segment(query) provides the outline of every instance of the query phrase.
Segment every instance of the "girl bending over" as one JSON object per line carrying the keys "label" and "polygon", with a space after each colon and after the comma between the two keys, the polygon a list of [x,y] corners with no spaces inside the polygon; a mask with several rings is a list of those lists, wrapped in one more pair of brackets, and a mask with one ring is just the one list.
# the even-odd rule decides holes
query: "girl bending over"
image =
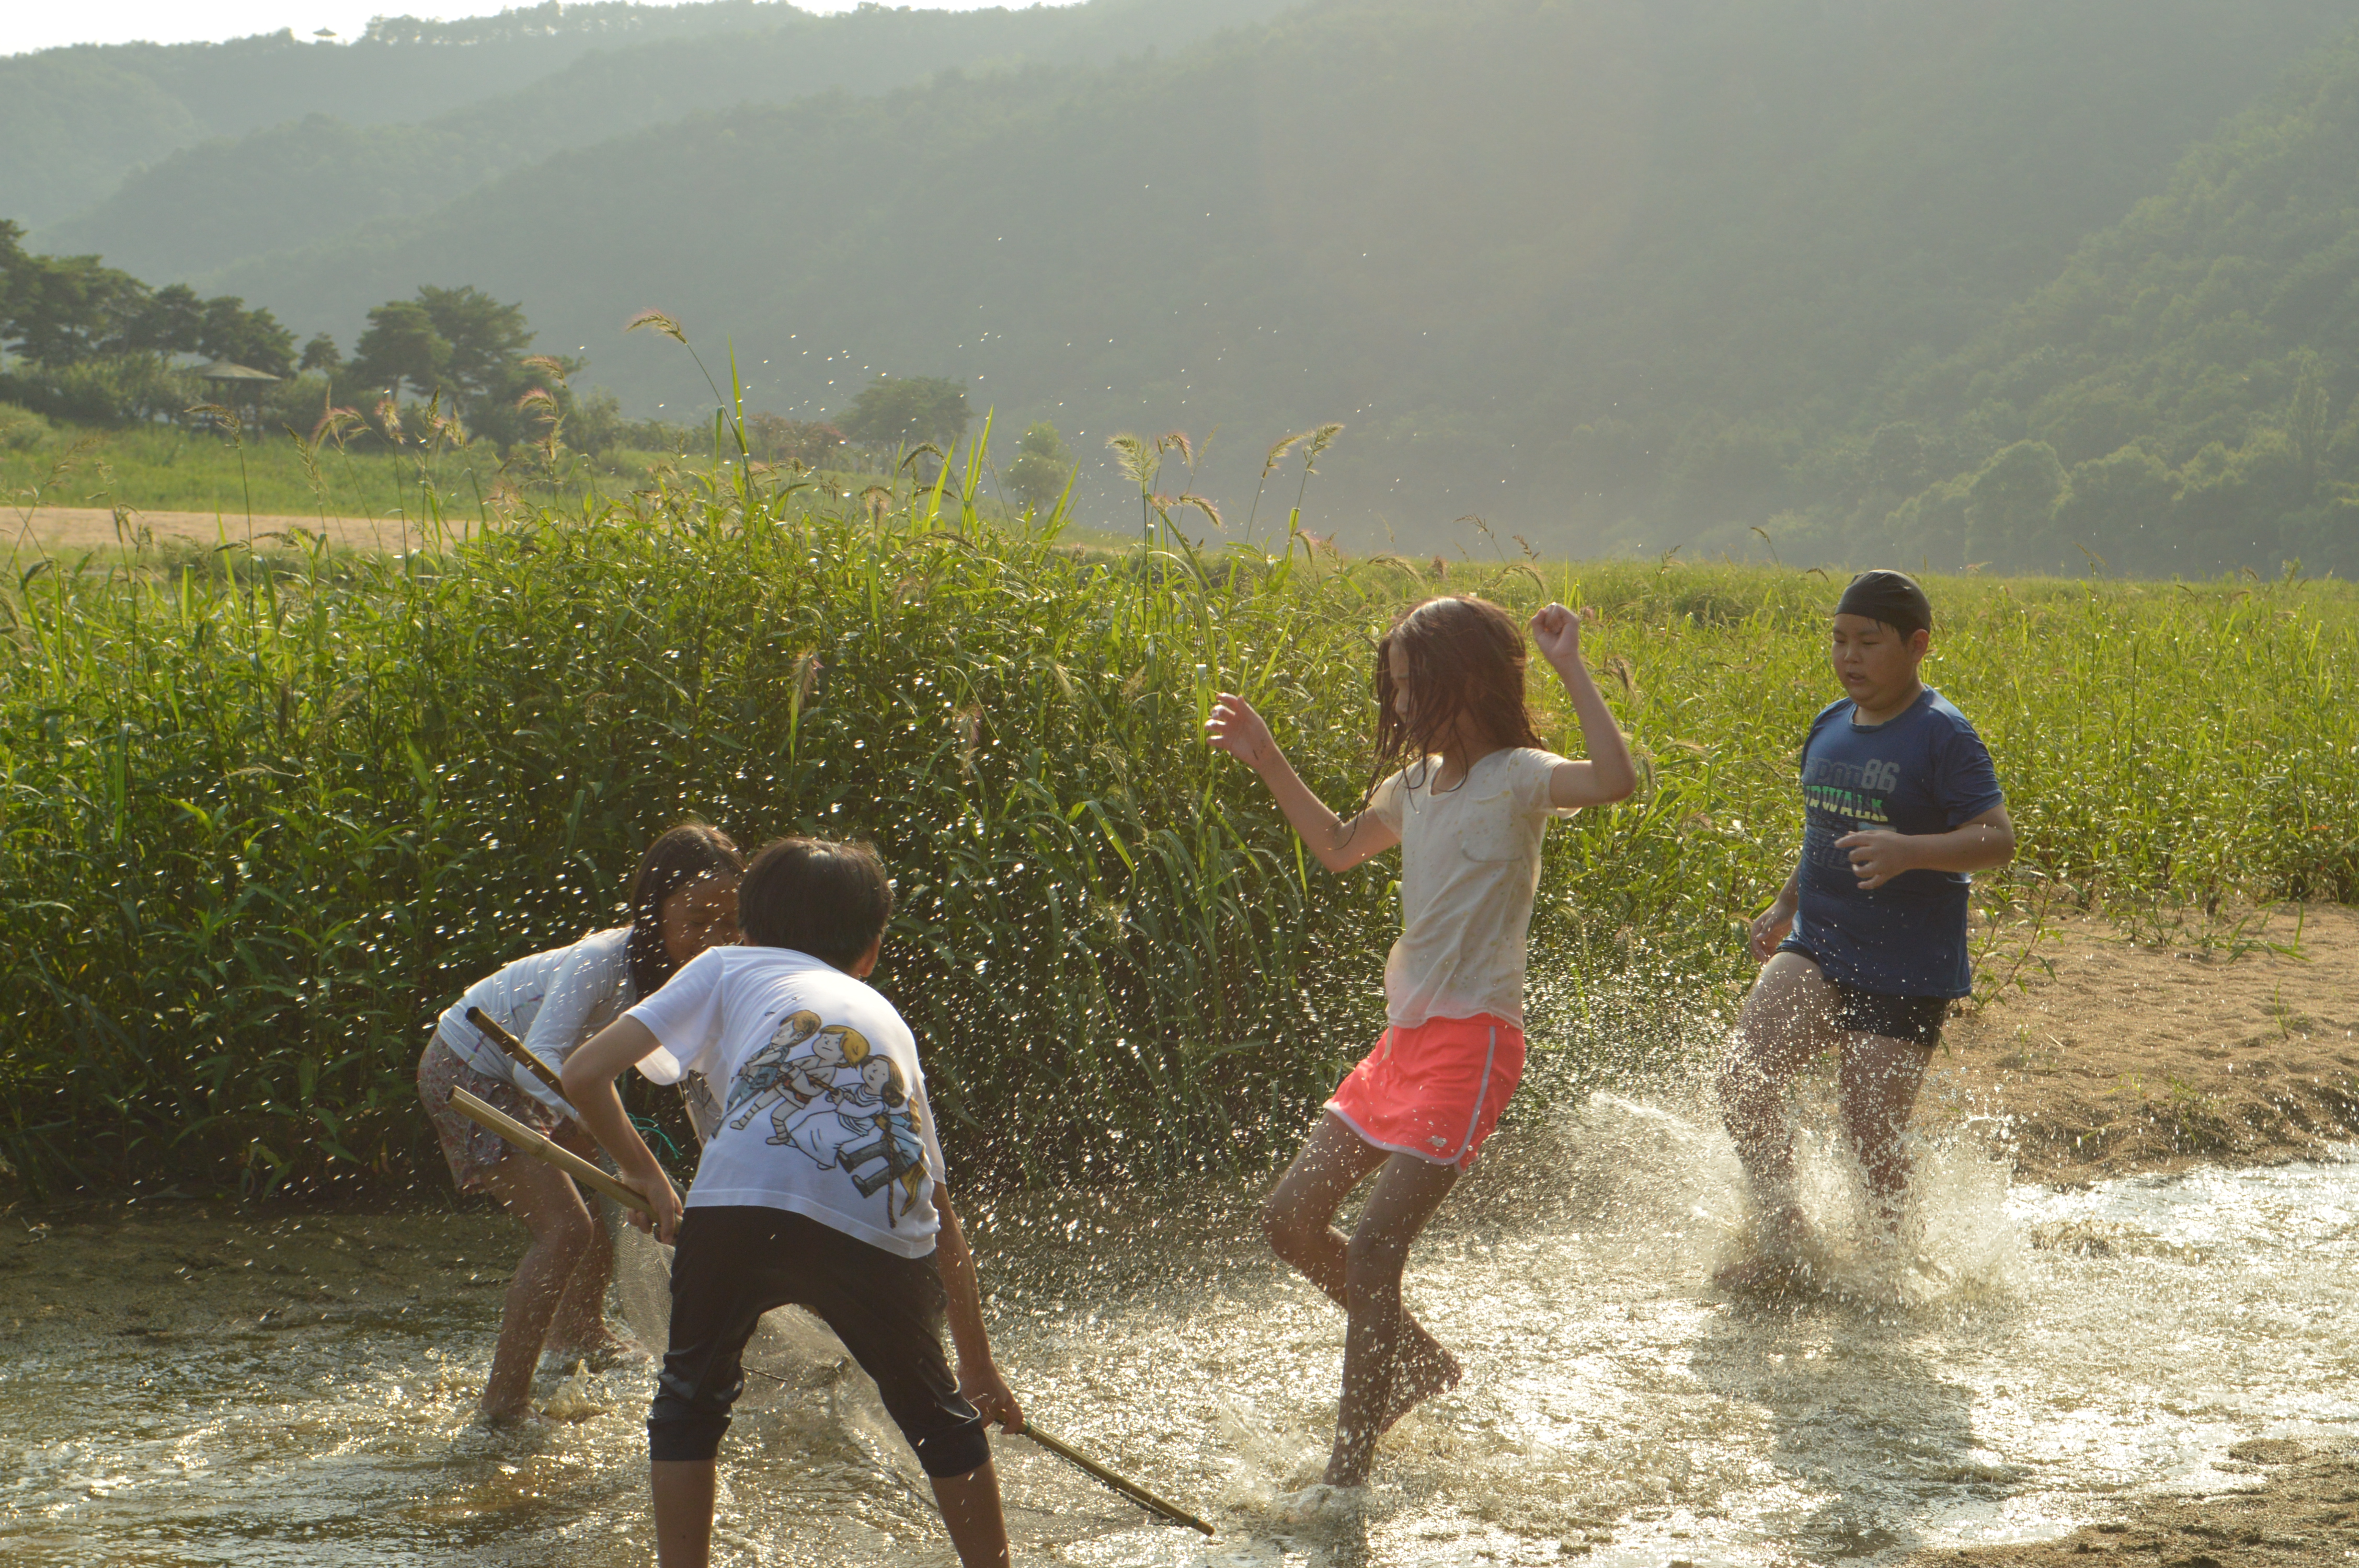
{"label": "girl bending over", "polygon": [[598,1148],[568,1117],[558,1097],[467,1021],[469,1008],[480,1007],[555,1072],[580,1044],[662,986],[679,967],[709,946],[736,942],[736,893],[744,860],[727,836],[709,826],[689,825],[668,831],[645,853],[633,883],[630,925],[589,935],[568,946],[521,957],[473,986],[443,1014],[418,1067],[419,1093],[459,1188],[491,1191],[527,1227],[532,1238],[508,1289],[500,1335],[480,1410],[495,1422],[517,1420],[527,1413],[531,1378],[546,1344],[562,1355],[614,1356],[628,1349],[604,1322],[604,1302],[613,1270],[613,1240],[568,1176],[529,1157],[514,1153],[503,1139],[451,1108],[451,1090],[461,1087],[587,1158]]}
{"label": "girl bending over", "polygon": [[[1495,1126],[1522,1074],[1525,946],[1549,816],[1627,797],[1636,779],[1625,741],[1580,655],[1581,617],[1554,603],[1531,619],[1532,638],[1568,688],[1590,760],[1571,762],[1543,750],[1525,697],[1526,653],[1522,632],[1500,608],[1477,599],[1435,598],[1403,614],[1375,652],[1377,763],[1400,762],[1346,822],[1313,795],[1279,751],[1266,723],[1242,697],[1222,693],[1207,724],[1209,742],[1256,770],[1312,854],[1338,873],[1399,845],[1404,926],[1386,962],[1388,1029],[1337,1090],[1266,1205],[1265,1225],[1273,1248],[1348,1312],[1338,1431],[1324,1478],[1331,1487],[1363,1486],[1377,1438],[1419,1400],[1459,1381],[1461,1366],[1403,1307],[1400,1286],[1407,1251]],[[1347,1238],[1330,1223],[1343,1199],[1372,1172],[1377,1178],[1355,1229]]]}

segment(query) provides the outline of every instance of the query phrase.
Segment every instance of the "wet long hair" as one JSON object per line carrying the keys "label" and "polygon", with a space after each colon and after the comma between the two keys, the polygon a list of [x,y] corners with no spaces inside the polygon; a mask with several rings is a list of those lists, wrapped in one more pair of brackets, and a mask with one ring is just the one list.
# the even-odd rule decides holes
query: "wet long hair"
{"label": "wet long hair", "polygon": [[708,875],[743,876],[745,859],[730,838],[719,828],[701,823],[687,823],[665,832],[647,849],[637,869],[630,897],[631,922],[625,952],[635,995],[643,1000],[658,991],[679,968],[667,952],[660,925],[664,902],[680,887]]}
{"label": "wet long hair", "polygon": [[[1377,707],[1375,769],[1368,794],[1396,767],[1419,765],[1440,750],[1462,718],[1492,741],[1503,747],[1540,747],[1543,743],[1526,696],[1527,646],[1523,629],[1497,605],[1473,597],[1433,598],[1402,612],[1375,650],[1375,680]],[[1405,722],[1397,712],[1391,654],[1396,646],[1403,653],[1412,694],[1411,717]]]}

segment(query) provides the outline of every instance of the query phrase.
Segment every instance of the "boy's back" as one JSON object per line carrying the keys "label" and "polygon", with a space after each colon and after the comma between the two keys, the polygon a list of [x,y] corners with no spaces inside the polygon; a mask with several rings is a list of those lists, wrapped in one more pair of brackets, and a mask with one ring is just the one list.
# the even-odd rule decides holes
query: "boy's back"
{"label": "boy's back", "polygon": [[912,1259],[931,1252],[940,1226],[932,1195],[945,1170],[911,1033],[891,1004],[865,982],[809,955],[784,947],[734,946],[708,949],[634,1011],[663,1045],[640,1065],[646,1076],[661,1084],[698,1071],[721,1092],[723,1108],[685,1206],[759,1206],[799,1213],[878,1248]]}
{"label": "boy's back", "polygon": [[[992,1358],[973,1259],[942,1183],[943,1163],[911,1033],[885,998],[862,982],[878,962],[894,901],[890,881],[873,849],[791,838],[764,848],[738,884],[738,915],[745,946],[711,948],[573,1055],[563,1076],[569,1098],[629,1183],[647,1195],[657,1238],[674,1242],[671,1324],[647,1426],[658,1552],[663,1568],[707,1568],[716,1484],[715,1457],[744,1382],[743,1350],[765,1312],[799,1304],[824,1321],[867,1375],[929,1477],[954,1545],[967,1568],[1006,1568],[1009,1551],[985,1422],[1019,1431],[1023,1412]],[[723,1092],[719,1115],[685,1206],[624,1110],[613,1080],[634,1065],[658,1082],[677,1082],[691,1070]],[[954,1373],[940,1345],[946,1325],[960,1352]]]}

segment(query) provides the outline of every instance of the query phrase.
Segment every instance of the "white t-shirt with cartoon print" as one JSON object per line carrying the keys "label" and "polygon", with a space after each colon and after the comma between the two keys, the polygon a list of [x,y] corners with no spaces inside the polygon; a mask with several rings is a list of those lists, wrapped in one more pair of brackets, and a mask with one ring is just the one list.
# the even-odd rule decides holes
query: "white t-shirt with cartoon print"
{"label": "white t-shirt with cartoon print", "polygon": [[889,1001],[862,981],[801,951],[771,946],[733,946],[710,948],[680,969],[661,990],[629,1011],[656,1036],[660,1048],[639,1064],[641,1073],[657,1083],[676,1083],[688,1072],[701,1073],[722,1103],[685,1206],[758,1206],[791,1210],[891,1252],[915,1259],[933,1251],[940,1217],[931,1199],[945,1170],[912,1034]]}
{"label": "white t-shirt with cartoon print", "polygon": [[1573,814],[1549,805],[1552,772],[1567,759],[1534,748],[1512,748],[1491,752],[1475,762],[1461,784],[1445,791],[1432,788],[1443,764],[1437,756],[1388,776],[1375,790],[1367,811],[1397,833],[1402,845],[1400,895],[1404,929],[1388,954],[1385,977],[1389,1024],[1410,1029],[1432,1020],[1493,1015],[1521,1027],[1528,927],[1540,870],[1541,843],[1549,816]]}

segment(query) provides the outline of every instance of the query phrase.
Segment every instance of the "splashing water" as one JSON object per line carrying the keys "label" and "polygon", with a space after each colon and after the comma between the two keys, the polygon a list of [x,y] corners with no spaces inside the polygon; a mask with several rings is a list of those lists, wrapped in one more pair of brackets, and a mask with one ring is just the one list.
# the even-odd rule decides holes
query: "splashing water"
{"label": "splashing water", "polygon": [[[1464,1384],[1411,1414],[1386,1441],[1362,1505],[1289,1520],[1277,1499],[1316,1480],[1332,1434],[1343,1315],[1266,1254],[1247,1193],[1077,1194],[970,1204],[1002,1358],[1034,1414],[1062,1436],[1214,1518],[1219,1541],[1159,1526],[1021,1440],[995,1440],[1021,1563],[1086,1564],[1777,1563],[1893,1556],[1919,1546],[2057,1535],[2139,1488],[2213,1489],[2241,1483],[2222,1463],[2228,1444],[2259,1434],[2312,1435],[2359,1420],[2345,1370],[2359,1354],[2345,1284],[2359,1259],[2359,1162],[2142,1177],[2069,1190],[2006,1186],[2000,1165],[1963,1140],[1920,1149],[1913,1231],[1897,1248],[1875,1244],[1832,1147],[1805,1136],[1801,1168],[1821,1248],[1808,1299],[1731,1301],[1705,1283],[1735,1246],[1745,1213],[1727,1142],[1687,1098],[1595,1095],[1571,1114],[1503,1133],[1411,1259],[1409,1302],[1468,1367]],[[649,1559],[641,1421],[651,1369],[629,1365],[567,1384],[584,1420],[495,1435],[470,1426],[516,1237],[506,1222],[475,1216],[308,1217],[299,1224],[133,1217],[0,1238],[0,1554],[12,1563],[641,1563]],[[774,1313],[746,1357],[777,1379],[752,1379],[724,1447],[718,1561],[735,1564],[949,1563],[922,1476],[861,1376],[812,1319]],[[616,1286],[624,1315],[646,1337],[662,1331],[662,1253],[628,1232]]]}

